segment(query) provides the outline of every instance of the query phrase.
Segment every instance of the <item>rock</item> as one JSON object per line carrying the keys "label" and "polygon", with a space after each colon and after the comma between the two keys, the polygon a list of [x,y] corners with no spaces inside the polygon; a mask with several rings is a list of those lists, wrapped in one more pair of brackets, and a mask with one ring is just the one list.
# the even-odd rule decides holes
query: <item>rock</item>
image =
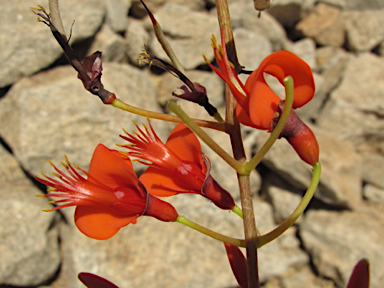
{"label": "rock", "polygon": [[344,26],[342,18],[341,10],[335,7],[322,3],[321,3],[316,6],[314,10],[310,12],[307,16],[296,25],[296,30],[300,31],[304,36],[313,38],[318,44],[327,46],[340,47],[343,45],[345,36],[344,35]]}
{"label": "rock", "polygon": [[[296,231],[296,227],[291,227],[282,235],[276,239],[258,250],[260,282],[264,282],[274,277],[284,274],[292,267],[298,267],[308,263],[308,255],[302,252],[299,241],[295,236]],[[255,215],[257,228],[262,235],[269,232],[274,229],[276,225],[273,220],[272,209],[270,205],[264,202],[254,202]]]}
{"label": "rock", "polygon": [[295,268],[290,269],[285,273],[281,277],[275,278],[263,285],[263,288],[305,288],[309,287],[314,288],[335,288],[335,284],[330,280],[321,278],[315,275],[311,268],[307,266]]}
{"label": "rock", "polygon": [[111,29],[115,32],[120,33],[124,33],[127,27],[129,8],[130,10],[132,0],[118,0],[120,1],[112,0],[106,0],[106,11],[107,9],[106,18],[106,22]]}
{"label": "rock", "polygon": [[342,15],[344,20],[347,39],[347,45],[350,50],[358,52],[370,51],[377,46],[384,40],[384,8],[379,10],[350,11],[344,11]]}
{"label": "rock", "polygon": [[108,62],[115,62],[122,63],[127,62],[127,54],[126,56],[127,45],[123,37],[119,35],[114,32],[105,24],[97,34],[96,33],[95,39],[89,49],[90,52],[93,53],[97,51],[102,51],[102,59],[103,63]]}
{"label": "rock", "polygon": [[384,189],[384,180],[383,176],[384,170],[384,156],[376,153],[361,153],[362,159],[363,160],[362,165],[362,174],[364,182],[371,184],[372,184],[383,189]]}
{"label": "rock", "polygon": [[380,0],[367,0],[363,1],[359,0],[318,0],[318,2],[322,2],[327,3],[331,5],[340,7],[344,10],[358,10],[375,9],[379,9],[384,8],[384,3]]}
{"label": "rock", "polygon": [[[199,11],[204,10],[205,6],[205,0],[196,0],[192,1],[184,0],[146,0],[145,2],[149,10],[153,13],[154,13],[164,5],[167,3],[170,3],[180,5],[195,11]],[[147,12],[139,0],[133,0],[132,3],[132,7],[130,11],[130,15],[131,14],[135,17],[140,19],[146,16],[147,16]]]}
{"label": "rock", "polygon": [[295,42],[287,48],[287,50],[295,54],[301,58],[303,60],[310,66],[312,70],[316,70],[316,44],[313,39],[309,38],[305,38],[303,39]]}
{"label": "rock", "polygon": [[53,278],[60,267],[61,258],[58,244],[59,242],[57,226],[53,224],[55,213],[44,213],[40,210],[52,208],[45,199],[35,197],[36,194],[41,194],[41,191],[34,186],[31,181],[27,179],[16,160],[2,147],[0,147],[0,159],[2,164],[0,168],[0,224],[2,228],[0,234],[1,241],[0,246],[1,261],[0,262],[0,285],[25,286],[36,286]]}
{"label": "rock", "polygon": [[365,198],[371,201],[380,205],[382,209],[383,207],[384,209],[384,189],[376,187],[376,186],[370,184],[366,184],[363,189],[363,194]]}
{"label": "rock", "polygon": [[[269,39],[272,45],[274,51],[283,49],[287,40],[286,33],[284,29],[280,23],[273,17],[267,12],[262,12],[260,19],[258,16],[258,11],[255,10],[252,2],[248,0],[245,4],[237,1],[229,5],[229,9],[231,13],[231,19],[234,30],[239,27],[245,28],[247,30],[256,34],[262,35]],[[213,10],[212,14],[217,15],[217,11]]]}
{"label": "rock", "polygon": [[[274,212],[274,219],[277,224],[281,224],[284,220],[288,218],[300,203],[302,198],[302,194],[300,190],[296,189],[277,175],[270,173],[267,177],[263,177],[263,184],[262,195],[266,195],[268,202],[270,202],[273,208]],[[301,217],[295,222],[299,223],[302,219]]]}
{"label": "rock", "polygon": [[344,211],[340,212],[319,210],[309,211],[304,220],[300,225],[299,232],[303,242],[304,248],[311,254],[312,262],[316,269],[321,275],[331,279],[336,283],[338,287],[345,287],[354,266],[361,258],[365,258],[369,260],[370,264],[370,287],[375,288],[382,287],[384,277],[384,273],[381,267],[383,257],[384,245],[383,230],[384,220],[383,213],[370,206],[360,205],[360,211]]}
{"label": "rock", "polygon": [[[125,143],[119,136],[122,132],[122,127],[128,131],[137,130],[130,120],[134,120],[138,123],[145,122],[145,118],[125,112],[109,106],[104,106],[99,99],[84,89],[82,83],[77,78],[76,72],[70,66],[62,66],[49,71],[40,73],[30,78],[25,78],[15,85],[1,101],[0,110],[0,119],[3,124],[0,129],[0,133],[12,149],[19,160],[32,175],[40,174],[40,171],[51,171],[52,167],[47,163],[48,158],[58,165],[63,159],[63,154],[67,155],[70,160],[87,170],[94,149],[100,142],[111,148],[116,148],[115,143]],[[115,92],[119,98],[136,107],[156,111],[160,111],[155,98],[155,89],[146,72],[129,66],[115,63],[105,63],[102,80],[107,90]],[[167,123],[153,120],[153,125],[158,127],[160,137],[169,134]]]}
{"label": "rock", "polygon": [[268,55],[272,53],[272,47],[268,39],[263,35],[258,34],[250,31],[243,28],[238,28],[234,30],[234,36],[239,63],[244,66],[246,70],[254,70],[258,68],[260,64]]}
{"label": "rock", "polygon": [[382,118],[384,114],[384,95],[382,92],[384,89],[384,60],[376,55],[368,53],[364,53],[355,57],[351,57],[345,69],[345,73],[341,82],[335,90],[330,94],[330,98],[325,104],[316,122],[320,128],[336,134],[340,138],[349,142],[355,146],[358,150],[367,152],[384,154],[384,146],[382,141],[384,128],[384,122]]}
{"label": "rock", "polygon": [[[169,3],[167,3],[153,15],[161,26],[164,34],[168,36],[167,39],[173,49],[181,64],[186,69],[193,69],[202,64],[206,64],[202,55],[204,55],[209,59],[213,59],[213,51],[211,45],[211,35],[213,34],[219,37],[219,30],[216,18],[206,13],[198,12],[193,11],[185,7]],[[154,55],[168,62],[171,62],[163,50],[156,37],[153,37],[149,46]],[[149,30],[153,30],[151,22],[147,17],[146,28]]]}
{"label": "rock", "polygon": [[[344,49],[327,46],[325,47],[321,47],[316,50],[316,60],[320,73],[324,80],[323,86],[324,94],[327,95],[331,91],[338,85],[341,80],[342,74],[344,70],[349,59],[349,55]],[[318,108],[322,107],[319,104]]]}
{"label": "rock", "polygon": [[[59,45],[54,38],[50,30],[46,25],[36,22],[36,15],[31,12],[29,8],[36,6],[36,1],[30,0],[26,1],[22,0],[8,2],[3,8],[4,17],[0,26],[0,33],[2,36],[0,42],[0,58],[3,68],[0,72],[0,87],[10,85],[22,77],[31,75],[54,62],[63,52]],[[63,1],[60,5],[64,26],[68,35],[73,20],[77,20],[73,28],[71,43],[93,36],[96,31],[101,25],[105,12],[105,8],[104,1],[93,0],[81,1],[75,1]],[[48,10],[48,0],[39,2]]]}
{"label": "rock", "polygon": [[149,41],[150,37],[148,33],[143,26],[143,22],[135,19],[130,19],[128,27],[125,36],[127,47],[127,51],[126,51],[129,61],[130,65],[140,66],[138,61],[139,53],[143,51],[145,42]]}
{"label": "rock", "polygon": [[[322,172],[320,184],[314,196],[327,204],[338,206],[347,207],[354,207],[358,206],[362,198],[361,185],[360,158],[351,145],[348,143],[339,139],[332,134],[315,128],[317,127],[310,126],[317,138],[320,148],[320,161],[322,164]],[[263,163],[282,177],[297,189],[306,190],[310,183],[312,173],[309,166],[301,160],[293,149],[284,139],[276,141],[274,145],[264,158]],[[268,135],[264,134],[264,137],[258,137],[255,141],[259,150],[264,143]]]}
{"label": "rock", "polygon": [[279,1],[273,1],[271,7],[266,11],[270,14],[280,22],[283,26],[287,28],[291,28],[309,11],[313,9],[315,1],[313,0],[281,0]]}

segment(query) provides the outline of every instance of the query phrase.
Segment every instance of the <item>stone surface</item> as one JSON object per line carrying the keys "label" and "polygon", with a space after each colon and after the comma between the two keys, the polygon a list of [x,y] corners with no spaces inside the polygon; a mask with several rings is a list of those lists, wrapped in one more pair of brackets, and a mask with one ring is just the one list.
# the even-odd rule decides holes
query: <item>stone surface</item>
{"label": "stone surface", "polygon": [[375,203],[379,204],[381,208],[384,208],[384,189],[376,187],[376,186],[369,184],[368,184],[364,186],[363,190],[363,194],[365,198]]}
{"label": "stone surface", "polygon": [[[296,208],[301,201],[302,198],[301,191],[295,188],[290,185],[280,177],[274,174],[269,174],[268,176],[263,178],[263,184],[262,195],[266,195],[267,201],[271,203],[274,211],[274,218],[275,222],[279,224],[289,217]],[[301,217],[295,222],[299,223],[302,219]]]}
{"label": "stone surface", "polygon": [[318,2],[323,2],[332,5],[340,7],[344,10],[358,10],[375,9],[379,9],[384,8],[384,3],[380,0],[329,0],[318,0]]}
{"label": "stone surface", "polygon": [[[327,46],[326,47],[322,47],[316,50],[316,62],[320,73],[324,80],[323,87],[324,93],[326,95],[334,89],[338,85],[341,80],[342,75],[349,59],[349,54],[342,50],[344,49]],[[319,109],[322,105],[318,105]]]}
{"label": "stone surface", "polygon": [[110,29],[108,25],[104,25],[96,35],[94,40],[89,50],[90,54],[98,51],[102,51],[102,59],[103,63],[108,62],[114,62],[123,63],[127,62],[127,54],[126,52],[127,48],[127,44],[124,40],[124,38],[116,33],[111,29]]}
{"label": "stone surface", "polygon": [[317,270],[320,274],[330,278],[336,283],[338,287],[345,287],[351,272],[354,266],[361,258],[365,258],[369,259],[370,265],[370,287],[375,288],[381,287],[384,280],[384,273],[381,267],[383,256],[384,239],[383,230],[384,220],[382,212],[370,206],[361,205],[360,210],[355,212],[347,211],[342,212],[318,210],[309,211],[299,229],[301,237],[303,241],[304,247],[311,255],[313,263]]}
{"label": "stone surface", "polygon": [[303,60],[310,66],[312,70],[316,70],[316,44],[313,39],[309,38],[305,38],[303,39],[298,41],[287,47],[288,48],[286,49],[295,54],[301,58]]}
{"label": "stone surface", "polygon": [[106,22],[110,28],[114,31],[118,33],[124,33],[127,27],[128,17],[129,8],[130,10],[132,0],[106,0]]}
{"label": "stone surface", "polygon": [[272,53],[272,47],[268,39],[263,35],[258,34],[243,28],[239,28],[234,30],[234,35],[239,63],[244,66],[246,70],[254,70],[258,68],[260,64],[268,55]]}
{"label": "stone surface", "polygon": [[309,11],[313,9],[315,1],[313,0],[277,0],[273,1],[271,6],[268,10],[268,13],[278,20],[283,26],[287,28],[291,28]]}
{"label": "stone surface", "polygon": [[384,154],[383,136],[384,126],[384,122],[382,118],[384,114],[384,60],[376,55],[368,53],[364,53],[350,59],[347,65],[340,85],[330,94],[330,98],[325,105],[317,120],[319,127],[334,133],[340,138],[348,141],[361,151]]}
{"label": "stone surface", "polygon": [[[3,68],[0,72],[0,87],[4,87],[13,83],[24,76],[28,76],[48,66],[52,63],[62,54],[62,50],[54,38],[50,30],[46,25],[36,22],[36,15],[31,12],[29,7],[36,7],[36,1],[30,0],[19,0],[15,1],[11,1],[2,7],[4,15],[0,24],[0,52],[0,59]],[[94,0],[80,1],[75,1],[63,1],[60,5],[64,26],[68,35],[73,20],[77,20],[73,28],[71,43],[83,39],[91,37],[101,25],[105,12],[105,6],[103,1]],[[48,1],[45,0],[38,3],[48,9]]]}
{"label": "stone surface", "polygon": [[[84,89],[82,83],[77,78],[76,72],[70,66],[64,66],[24,79],[14,86],[1,101],[0,110],[0,119],[3,124],[0,129],[0,133],[23,165],[32,175],[40,174],[41,170],[50,172],[51,168],[47,162],[48,158],[57,164],[63,161],[63,153],[85,170],[88,166],[94,149],[100,142],[113,149],[116,143],[125,142],[119,136],[124,128],[128,131],[135,130],[132,119],[139,123],[146,121],[143,117],[128,113],[109,106],[103,106],[99,99]],[[155,89],[146,72],[129,66],[115,63],[105,63],[102,80],[107,90],[112,91],[121,99],[134,106],[155,111],[160,111],[155,98]],[[163,122],[159,122],[153,125],[158,126],[160,136],[167,135],[169,130],[163,126]],[[27,105],[31,102],[35,105]]]}
{"label": "stone surface", "polygon": [[140,57],[139,53],[143,51],[144,47],[144,44],[147,44],[150,38],[148,33],[143,26],[143,22],[135,19],[130,19],[129,24],[127,30],[125,34],[125,38],[127,45],[127,51],[126,51],[129,61],[131,65],[139,66],[138,58]]}
{"label": "stone surface", "polygon": [[296,29],[300,32],[307,37],[312,37],[318,44],[337,47],[341,47],[343,45],[345,36],[344,35],[344,26],[342,18],[341,10],[335,7],[325,4],[321,3],[316,6],[314,10],[310,12],[307,16],[296,25]]}
{"label": "stone surface", "polygon": [[384,8],[379,10],[350,11],[343,12],[342,16],[344,20],[346,32],[348,48],[353,51],[361,52],[366,51],[370,51],[381,43],[384,39]]}
{"label": "stone surface", "polygon": [[362,153],[362,175],[364,182],[371,184],[372,184],[383,189],[384,189],[384,179],[383,175],[384,171],[384,156],[376,153]]}
{"label": "stone surface", "polygon": [[[234,28],[242,27],[256,34],[262,35],[269,39],[272,45],[274,51],[283,49],[284,45],[287,40],[286,33],[284,29],[280,23],[267,12],[262,12],[260,19],[258,16],[258,11],[255,10],[252,2],[248,1],[245,3],[237,2],[237,1],[229,5],[229,9],[231,12],[231,18],[232,24]],[[216,15],[216,9],[212,13]]]}
{"label": "stone surface", "polygon": [[[154,15],[168,39],[167,40],[173,49],[181,64],[186,69],[192,69],[205,63],[203,56],[204,55],[209,59],[213,59],[213,51],[211,45],[210,46],[212,33],[218,37],[219,33],[219,29],[217,23],[217,19],[207,13],[195,12],[185,7],[169,3],[167,3],[160,9]],[[149,45],[154,55],[169,62],[170,62],[155,36]],[[147,29],[153,31],[151,21],[147,17],[146,25]]]}
{"label": "stone surface", "polygon": [[52,278],[59,269],[61,258],[58,243],[58,228],[53,224],[55,213],[43,213],[41,209],[50,209],[46,199],[38,198],[34,195],[41,194],[40,190],[33,186],[30,180],[26,178],[15,158],[2,147],[0,147],[0,160],[2,164],[0,168],[0,223],[1,227],[0,236],[0,253],[1,257],[0,266],[0,285],[28,286],[41,284],[46,281]]}
{"label": "stone surface", "polygon": [[[320,184],[315,195],[315,197],[326,203],[337,206],[352,207],[358,206],[362,198],[361,183],[361,173],[360,169],[361,159],[350,144],[339,139],[332,134],[320,130],[315,127],[310,126],[316,136],[320,149],[320,161],[322,164],[322,172]],[[291,146],[283,139],[277,141],[267,154],[263,160],[264,164],[277,173],[292,185],[298,189],[305,191],[309,185],[312,173],[309,166],[301,160]],[[259,137],[256,140],[258,150],[266,140],[267,134],[263,137]]]}

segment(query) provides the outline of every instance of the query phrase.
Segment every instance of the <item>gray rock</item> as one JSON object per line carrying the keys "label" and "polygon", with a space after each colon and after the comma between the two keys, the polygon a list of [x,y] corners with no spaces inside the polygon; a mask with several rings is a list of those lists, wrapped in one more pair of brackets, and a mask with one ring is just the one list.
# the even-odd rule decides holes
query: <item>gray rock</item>
{"label": "gray rock", "polygon": [[382,209],[383,207],[384,209],[384,189],[376,187],[376,186],[370,184],[366,184],[363,189],[363,194],[365,198],[371,201],[380,205]]}
{"label": "gray rock", "polygon": [[[328,46],[322,47],[316,50],[316,60],[320,73],[324,80],[323,87],[324,94],[327,95],[331,91],[338,85],[341,80],[342,74],[343,73],[349,58],[349,54],[342,49]],[[321,105],[318,106],[320,109]]]}
{"label": "gray rock", "polygon": [[[356,207],[361,202],[362,194],[360,184],[361,186],[360,158],[351,145],[346,142],[339,139],[332,134],[320,130],[315,127],[311,126],[320,146],[320,161],[322,164],[322,172],[320,184],[315,194],[315,197],[326,203],[337,206]],[[284,139],[277,141],[264,158],[263,163],[281,176],[292,185],[298,189],[302,190],[306,190],[310,183],[312,173],[309,166],[301,160],[293,149]],[[266,139],[267,135],[260,137],[255,141],[259,149]]]}
{"label": "gray rock", "polygon": [[129,61],[129,63],[139,67],[138,57],[139,59],[139,53],[143,51],[145,43],[149,43],[150,37],[148,33],[143,26],[143,22],[132,18],[129,23],[125,36],[125,40],[127,44],[127,51],[126,51]]}
{"label": "gray rock", "polygon": [[260,64],[268,55],[272,53],[272,48],[271,44],[267,38],[263,35],[258,34],[243,28],[238,28],[234,30],[234,36],[239,63],[244,66],[246,70],[254,70],[258,68]]}
{"label": "gray rock", "polygon": [[313,9],[315,1],[313,0],[276,0],[278,1],[273,1],[271,6],[267,12],[277,19],[283,26],[287,28],[291,28],[309,11]]}
{"label": "gray rock", "polygon": [[376,55],[368,53],[364,53],[356,57],[352,57],[348,63],[342,80],[340,84],[331,94],[317,120],[318,127],[337,134],[339,138],[346,140],[362,151],[379,153],[384,154],[384,146],[382,141],[384,128],[384,121],[381,119],[384,114],[384,94],[381,92],[384,91],[384,60]]}
{"label": "gray rock", "polygon": [[[300,243],[295,236],[296,231],[296,227],[291,227],[282,235],[276,239],[258,250],[260,281],[264,282],[272,278],[286,273],[291,267],[298,267],[307,264],[309,260],[308,255],[300,249]],[[272,209],[270,205],[264,202],[254,201],[254,205],[257,228],[262,235],[271,231],[277,226],[273,220]]]}
{"label": "gray rock", "polygon": [[[275,222],[279,224],[289,217],[296,208],[301,201],[302,198],[301,191],[294,188],[282,179],[276,174],[269,174],[268,176],[263,178],[263,185],[262,194],[266,195],[267,199],[271,204],[273,208],[274,212],[274,218]],[[302,216],[297,221],[298,224],[302,220]]]}
{"label": "gray rock", "polygon": [[[213,34],[219,37],[219,29],[217,23],[217,19],[207,13],[193,11],[185,7],[169,3],[167,3],[160,9],[154,15],[158,22],[161,26],[164,34],[168,36],[168,41],[173,49],[181,64],[186,69],[192,69],[205,63],[203,56],[204,55],[209,59],[213,59],[213,51],[211,45],[211,35]],[[169,60],[155,36],[149,45],[152,52],[158,57],[169,62]],[[153,30],[151,22],[147,17],[146,26],[148,30]]]}
{"label": "gray rock", "polygon": [[383,231],[384,219],[382,211],[378,211],[375,207],[361,205],[360,210],[355,212],[345,211],[341,212],[320,210],[316,211],[309,211],[306,215],[305,219],[300,226],[299,232],[306,250],[311,254],[312,262],[321,275],[332,279],[336,283],[338,287],[345,287],[354,266],[361,258],[367,258],[370,263],[370,287],[375,288],[381,287],[384,279],[384,273],[381,267],[383,257],[384,245]]}
{"label": "gray rock", "polygon": [[379,10],[350,11],[344,11],[342,15],[344,20],[347,38],[347,45],[350,50],[359,52],[370,51],[381,43],[384,39],[384,8]]}
{"label": "gray rock", "polygon": [[[267,37],[271,43],[274,51],[283,49],[284,46],[287,39],[285,30],[279,22],[267,12],[262,12],[260,19],[258,16],[258,11],[255,10],[252,2],[248,0],[245,4],[237,1],[229,5],[229,9],[231,13],[231,19],[233,27],[234,28],[242,27],[251,32]],[[217,15],[217,11],[213,10],[212,14]]]}
{"label": "gray rock", "polygon": [[[184,0],[146,0],[145,2],[147,6],[152,13],[154,13],[163,6],[167,3],[170,3],[180,5],[195,11],[200,11],[205,9],[205,0],[196,0],[192,1]],[[130,11],[131,14],[135,17],[140,19],[146,16],[147,14],[146,10],[140,2],[139,0],[133,0],[132,3],[132,7]]]}
{"label": "gray rock", "polygon": [[304,38],[304,39],[294,42],[290,46],[286,47],[288,51],[292,52],[298,56],[303,60],[310,66],[312,70],[316,70],[316,44],[313,39],[309,38]]}
{"label": "gray rock", "polygon": [[342,18],[341,10],[335,7],[322,3],[320,3],[302,20],[296,25],[296,29],[301,32],[304,36],[313,38],[318,44],[336,47],[341,47],[344,42],[344,26]]}
{"label": "gray rock", "polygon": [[380,0],[363,0],[365,1],[357,0],[318,0],[318,2],[322,2],[327,3],[331,5],[337,6],[343,9],[344,10],[358,10],[375,9],[379,9],[384,8],[384,3]]}
{"label": "gray rock", "polygon": [[[76,72],[70,66],[64,66],[40,73],[30,78],[25,78],[15,85],[1,101],[0,110],[0,119],[3,124],[0,129],[0,133],[13,150],[15,154],[26,169],[34,175],[40,174],[40,170],[51,171],[52,167],[47,163],[48,158],[58,165],[63,159],[63,153],[85,170],[88,166],[94,149],[100,142],[111,148],[116,148],[115,143],[125,143],[119,136],[124,128],[128,131],[136,130],[131,120],[135,120],[137,123],[146,122],[145,118],[122,111],[111,106],[104,106],[99,99],[84,89],[82,83],[77,78]],[[129,66],[115,63],[105,63],[102,80],[107,90],[115,92],[119,98],[136,107],[156,111],[160,111],[155,98],[155,89],[146,72]],[[167,135],[167,123],[154,121],[154,126],[157,126],[160,136]]]}
{"label": "gray rock", "polygon": [[97,51],[102,51],[102,60],[105,64],[105,62],[115,62],[122,63],[127,62],[127,54],[126,52],[127,48],[127,44],[122,36],[119,35],[110,29],[108,25],[104,25],[96,35],[94,40],[89,50],[92,54]]}
{"label": "gray rock", "polygon": [[106,22],[111,29],[116,32],[121,33],[125,32],[126,28],[127,28],[128,16],[129,8],[130,10],[132,0],[106,0],[106,11],[107,9],[106,18]]}
{"label": "gray rock", "polygon": [[[23,76],[28,76],[51,64],[62,54],[62,50],[54,38],[50,30],[46,25],[36,22],[36,15],[31,12],[29,7],[36,6],[36,1],[30,0],[27,1],[21,0],[11,1],[3,7],[4,16],[0,28],[0,34],[4,36],[0,38],[0,58],[3,68],[0,73],[0,88],[14,83]],[[73,20],[76,20],[73,29],[71,43],[83,39],[91,37],[101,25],[105,12],[105,8],[104,1],[92,0],[85,1],[62,1],[60,5],[64,26],[68,35]],[[48,0],[39,2],[48,10]]]}
{"label": "gray rock", "polygon": [[335,288],[335,285],[332,280],[321,278],[315,275],[311,268],[305,265],[304,267],[291,271],[285,275],[280,280],[279,278],[279,283],[281,288],[305,288],[309,287],[314,288]]}
{"label": "gray rock", "polygon": [[372,184],[383,189],[384,189],[384,156],[376,153],[361,153],[362,159],[362,174],[364,182],[371,184]]}
{"label": "gray rock", "polygon": [[52,278],[59,269],[61,258],[58,243],[59,243],[57,226],[53,225],[55,213],[45,213],[40,210],[51,208],[46,199],[38,198],[34,196],[41,193],[24,174],[16,160],[2,147],[0,147],[0,159],[2,164],[0,170],[0,220],[2,228],[0,234],[1,241],[0,246],[1,261],[0,262],[0,285],[29,286],[34,285],[38,285]]}

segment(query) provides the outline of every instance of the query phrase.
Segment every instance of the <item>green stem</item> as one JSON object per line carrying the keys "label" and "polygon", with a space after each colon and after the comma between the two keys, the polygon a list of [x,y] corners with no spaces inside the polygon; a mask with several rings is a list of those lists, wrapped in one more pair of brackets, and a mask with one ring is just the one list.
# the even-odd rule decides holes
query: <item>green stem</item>
{"label": "green stem", "polygon": [[194,222],[190,220],[183,216],[178,216],[178,217],[175,222],[176,222],[180,223],[197,231],[210,237],[219,241],[233,245],[240,247],[245,247],[245,240],[238,239],[226,236],[219,233],[213,231]]}
{"label": "green stem", "polygon": [[[157,119],[172,122],[181,123],[183,122],[179,117],[162,113],[156,112],[151,111],[139,108],[129,105],[117,98],[112,102],[112,106],[131,113],[149,118]],[[226,131],[226,127],[224,123],[220,123],[216,122],[202,120],[196,119],[192,120],[199,126],[208,128],[220,131]]]}
{"label": "green stem", "polygon": [[292,226],[296,220],[300,217],[308,205],[312,198],[315,192],[317,187],[320,180],[321,170],[321,163],[319,162],[313,166],[314,170],[313,169],[313,174],[310,186],[308,187],[307,191],[302,200],[298,206],[294,211],[286,220],[273,230],[266,234],[259,237],[258,247],[261,247],[266,244],[272,241],[278,237],[285,232],[288,228]]}
{"label": "green stem", "polygon": [[167,108],[176,114],[195,134],[214,151],[225,161],[232,167],[236,170],[242,169],[243,165],[235,159],[230,155],[220,146],[204,131],[182,110],[180,106],[179,106],[173,101],[168,101]]}
{"label": "green stem", "polygon": [[282,131],[286,123],[291,112],[294,96],[294,85],[292,76],[287,76],[284,80],[286,97],[285,99],[285,103],[283,111],[278,123],[268,139],[262,147],[258,152],[248,163],[244,164],[244,170],[250,173],[260,162],[278,138]]}
{"label": "green stem", "polygon": [[231,211],[233,212],[243,219],[243,216],[242,209],[236,205],[235,206]]}

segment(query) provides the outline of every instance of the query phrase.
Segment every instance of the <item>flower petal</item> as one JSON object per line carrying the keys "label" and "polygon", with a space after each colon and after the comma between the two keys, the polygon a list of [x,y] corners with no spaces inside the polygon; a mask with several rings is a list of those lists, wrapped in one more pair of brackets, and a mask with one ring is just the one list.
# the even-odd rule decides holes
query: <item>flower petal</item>
{"label": "flower petal", "polygon": [[126,217],[119,214],[115,213],[107,207],[95,206],[77,206],[75,213],[75,223],[78,228],[82,233],[91,238],[98,240],[105,240],[110,238],[116,234],[121,228],[131,223],[135,224],[139,216]]}
{"label": "flower petal", "polygon": [[193,191],[186,189],[182,187],[171,178],[172,174],[165,170],[162,170],[155,167],[149,167],[140,177],[139,179],[144,185],[147,189],[147,192],[152,195],[160,197],[166,197],[175,195],[179,193],[193,193]]}
{"label": "flower petal", "polygon": [[315,87],[312,73],[310,68],[304,61],[294,54],[288,51],[277,51],[264,59],[259,68],[252,73],[245,84],[246,89],[250,92],[250,101],[248,115],[257,128],[266,130],[269,129],[270,123],[276,110],[280,99],[270,88],[266,82],[263,74],[267,73],[277,78],[282,84],[285,77],[289,75],[293,77],[294,83],[294,95],[293,108],[295,109],[304,105],[314,97]]}
{"label": "flower petal", "polygon": [[105,185],[114,189],[118,187],[134,186],[137,187],[137,177],[133,169],[130,159],[117,151],[109,149],[100,143],[96,148],[92,157],[88,174],[92,177],[87,180],[94,181],[93,178],[99,181]]}
{"label": "flower petal", "polygon": [[184,124],[178,124],[173,130],[170,135],[165,145],[181,159],[184,161],[189,161],[194,163],[200,166],[200,167],[204,167],[204,163],[202,159],[202,152],[200,143],[198,139],[194,133]]}

